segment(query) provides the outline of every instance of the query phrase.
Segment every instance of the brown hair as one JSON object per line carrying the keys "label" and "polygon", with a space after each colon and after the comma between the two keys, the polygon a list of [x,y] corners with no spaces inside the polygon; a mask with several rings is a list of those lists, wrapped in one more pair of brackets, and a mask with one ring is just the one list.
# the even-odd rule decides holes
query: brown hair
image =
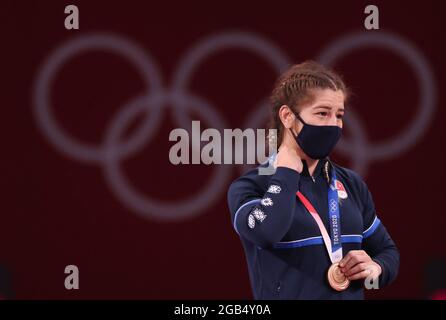
{"label": "brown hair", "polygon": [[340,75],[339,75],[332,70],[324,66],[313,61],[305,61],[305,62],[293,65],[282,74],[276,82],[271,95],[270,100],[272,107],[272,115],[270,125],[270,129],[277,129],[277,146],[280,146],[283,138],[283,132],[284,128],[279,116],[279,110],[282,105],[286,105],[295,111],[303,104],[310,103],[315,99],[312,89],[331,89],[335,91],[339,90],[343,91],[346,101],[349,94],[349,90],[344,83]]}

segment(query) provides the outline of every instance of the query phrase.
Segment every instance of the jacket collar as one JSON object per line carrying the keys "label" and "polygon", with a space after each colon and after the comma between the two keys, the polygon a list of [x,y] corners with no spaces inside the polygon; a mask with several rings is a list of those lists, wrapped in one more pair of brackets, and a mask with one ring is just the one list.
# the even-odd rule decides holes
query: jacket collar
{"label": "jacket collar", "polygon": [[[328,161],[329,161],[328,157],[324,158],[319,160],[313,173],[313,177],[317,177],[324,174],[324,167],[327,162]],[[304,176],[311,177],[306,160],[302,159],[303,167],[302,173],[300,173]]]}

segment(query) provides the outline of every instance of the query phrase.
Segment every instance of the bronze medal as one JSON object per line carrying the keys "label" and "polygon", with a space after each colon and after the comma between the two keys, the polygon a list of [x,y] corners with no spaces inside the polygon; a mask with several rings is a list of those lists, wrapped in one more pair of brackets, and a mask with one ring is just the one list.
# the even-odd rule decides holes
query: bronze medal
{"label": "bronze medal", "polygon": [[348,288],[350,282],[342,272],[339,266],[339,263],[333,263],[328,270],[327,275],[328,281],[331,287],[337,291],[342,291]]}

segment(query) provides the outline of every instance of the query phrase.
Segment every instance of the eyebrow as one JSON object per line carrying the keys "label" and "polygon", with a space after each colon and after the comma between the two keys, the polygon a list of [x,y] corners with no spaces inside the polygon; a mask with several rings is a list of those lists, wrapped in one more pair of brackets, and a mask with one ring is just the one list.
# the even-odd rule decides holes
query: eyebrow
{"label": "eyebrow", "polygon": [[[313,109],[321,108],[325,109],[332,110],[332,107],[323,105],[317,105],[319,106],[315,106]],[[345,110],[343,106],[341,109],[340,107],[338,111],[342,111],[344,112]]]}

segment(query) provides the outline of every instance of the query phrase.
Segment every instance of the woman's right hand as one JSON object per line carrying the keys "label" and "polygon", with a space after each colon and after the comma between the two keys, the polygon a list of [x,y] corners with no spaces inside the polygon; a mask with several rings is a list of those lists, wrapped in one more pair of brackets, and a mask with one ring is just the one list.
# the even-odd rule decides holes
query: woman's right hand
{"label": "woman's right hand", "polygon": [[295,149],[290,147],[285,144],[282,144],[279,149],[276,160],[276,166],[279,167],[287,167],[297,171],[297,172],[301,173],[303,169],[303,165],[302,161],[300,157]]}

